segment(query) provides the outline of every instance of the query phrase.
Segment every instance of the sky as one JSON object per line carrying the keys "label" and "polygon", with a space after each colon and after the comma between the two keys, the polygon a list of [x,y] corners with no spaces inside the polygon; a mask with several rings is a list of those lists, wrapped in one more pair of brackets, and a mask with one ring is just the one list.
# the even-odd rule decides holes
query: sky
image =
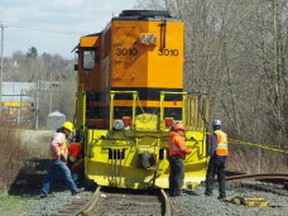
{"label": "sky", "polygon": [[102,31],[109,22],[113,16],[118,16],[122,10],[130,10],[134,8],[135,0],[0,0],[0,24],[4,24],[3,51],[4,57],[10,57],[17,51],[21,51],[25,54],[32,46],[36,47],[40,55],[45,52],[53,55],[58,54],[67,59],[73,59],[75,55],[71,52],[78,43],[81,36]]}

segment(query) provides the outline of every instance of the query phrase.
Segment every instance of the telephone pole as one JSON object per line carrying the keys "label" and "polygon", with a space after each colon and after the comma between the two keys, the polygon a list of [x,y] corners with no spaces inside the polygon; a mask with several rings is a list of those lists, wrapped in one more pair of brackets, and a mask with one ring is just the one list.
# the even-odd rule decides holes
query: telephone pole
{"label": "telephone pole", "polygon": [[4,28],[6,28],[6,26],[4,26],[2,22],[0,22],[1,34],[1,43],[0,60],[0,64],[1,62],[0,68],[1,66],[0,75],[0,113],[2,116],[2,105],[3,99],[2,101],[3,90],[2,92],[3,88],[3,75],[4,67],[3,58],[4,58],[3,54],[4,48],[3,50],[4,42]]}

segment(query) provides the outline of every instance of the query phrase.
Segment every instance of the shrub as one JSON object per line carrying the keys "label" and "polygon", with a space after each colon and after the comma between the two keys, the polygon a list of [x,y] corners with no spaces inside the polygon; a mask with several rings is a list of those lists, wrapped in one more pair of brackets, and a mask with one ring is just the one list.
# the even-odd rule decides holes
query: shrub
{"label": "shrub", "polygon": [[15,178],[24,165],[26,160],[29,156],[27,149],[23,148],[21,145],[21,140],[19,134],[15,129],[15,125],[0,118],[0,128],[1,126],[0,135],[0,165],[1,163],[0,170],[0,182],[4,183],[8,188],[12,184]]}

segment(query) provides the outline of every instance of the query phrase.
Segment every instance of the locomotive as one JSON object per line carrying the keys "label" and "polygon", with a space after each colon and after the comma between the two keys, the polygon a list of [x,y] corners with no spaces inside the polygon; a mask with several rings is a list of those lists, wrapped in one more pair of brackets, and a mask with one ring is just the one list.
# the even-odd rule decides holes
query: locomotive
{"label": "locomotive", "polygon": [[148,10],[124,10],[117,16],[112,18],[110,22],[103,31],[81,37],[79,43],[76,47],[77,61],[75,68],[78,72],[78,85],[75,103],[74,123],[78,133],[84,137],[84,146],[85,176],[102,186],[136,189],[169,188],[168,135],[174,121],[182,121],[187,129],[185,133],[186,145],[192,150],[192,154],[188,155],[185,161],[185,178],[184,187],[193,187],[205,180],[207,165],[206,133],[207,131],[206,124],[209,102],[206,94],[185,92],[183,85],[184,43],[184,23],[180,20],[171,16],[168,11]]}

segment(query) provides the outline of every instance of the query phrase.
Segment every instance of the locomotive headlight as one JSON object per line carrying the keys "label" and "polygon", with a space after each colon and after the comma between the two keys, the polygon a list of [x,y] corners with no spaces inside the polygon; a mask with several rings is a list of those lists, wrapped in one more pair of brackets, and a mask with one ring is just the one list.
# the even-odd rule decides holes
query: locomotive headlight
{"label": "locomotive headlight", "polygon": [[153,44],[157,43],[156,42],[156,38],[157,40],[156,35],[151,35],[149,38],[149,42]]}
{"label": "locomotive headlight", "polygon": [[140,37],[140,41],[143,45],[144,44],[148,43],[148,36],[147,35],[143,35]]}
{"label": "locomotive headlight", "polygon": [[115,120],[113,124],[113,128],[116,130],[122,130],[124,127],[124,125],[123,121],[118,119],[119,120]]}

